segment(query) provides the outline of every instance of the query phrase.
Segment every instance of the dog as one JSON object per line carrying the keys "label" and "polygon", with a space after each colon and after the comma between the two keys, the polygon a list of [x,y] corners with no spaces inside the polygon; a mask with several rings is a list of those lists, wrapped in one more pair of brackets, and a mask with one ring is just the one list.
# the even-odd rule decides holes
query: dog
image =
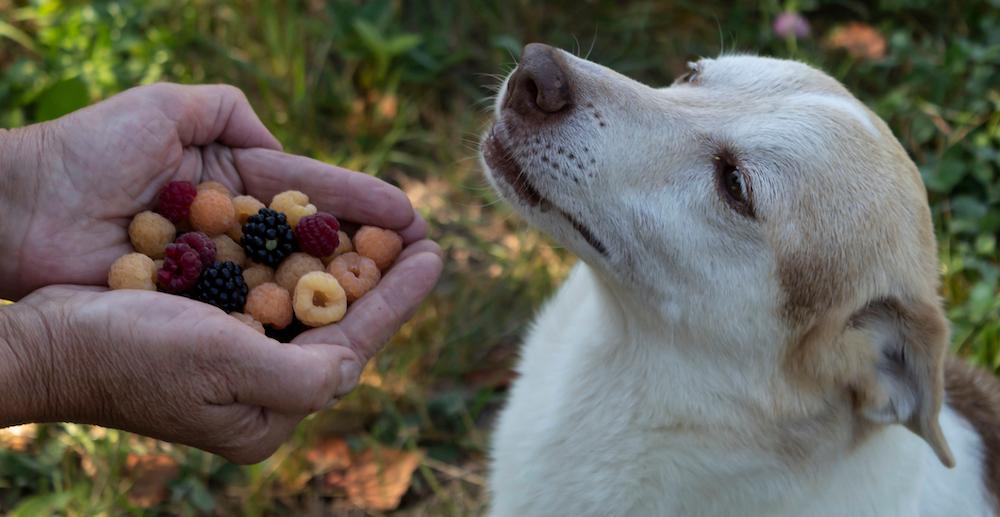
{"label": "dog", "polygon": [[925,189],[917,169],[884,122],[833,78],[801,62],[734,54],[697,61],[668,88],[653,88],[555,48],[531,43],[502,85],[495,106],[495,120],[480,142],[486,176],[502,199],[582,259],[539,315],[524,343],[518,374],[493,434],[489,489],[493,516],[963,516],[996,515],[1000,489],[1000,382],[948,355],[949,328],[939,296],[936,243]]}

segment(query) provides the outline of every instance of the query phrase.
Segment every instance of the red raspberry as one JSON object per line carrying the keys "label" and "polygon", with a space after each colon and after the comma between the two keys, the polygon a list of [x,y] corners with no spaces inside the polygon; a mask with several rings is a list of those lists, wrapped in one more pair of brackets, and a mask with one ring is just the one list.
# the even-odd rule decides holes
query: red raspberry
{"label": "red raspberry", "polygon": [[203,267],[208,267],[214,263],[217,255],[217,248],[214,242],[205,234],[201,232],[188,232],[177,238],[174,242],[179,243],[186,244],[197,252]]}
{"label": "red raspberry", "polygon": [[166,246],[163,266],[157,273],[157,284],[167,292],[180,293],[190,290],[197,282],[204,267],[197,251],[187,244],[181,243],[173,243]]}
{"label": "red raspberry", "polygon": [[161,189],[158,195],[158,203],[157,212],[176,224],[188,219],[190,211],[190,207],[197,194],[197,189],[192,183],[185,181],[175,181],[167,184]]}
{"label": "red raspberry", "polygon": [[339,245],[339,233],[340,225],[338,221],[333,215],[320,212],[300,219],[294,231],[298,243],[301,250],[316,257],[325,257],[333,253]]}

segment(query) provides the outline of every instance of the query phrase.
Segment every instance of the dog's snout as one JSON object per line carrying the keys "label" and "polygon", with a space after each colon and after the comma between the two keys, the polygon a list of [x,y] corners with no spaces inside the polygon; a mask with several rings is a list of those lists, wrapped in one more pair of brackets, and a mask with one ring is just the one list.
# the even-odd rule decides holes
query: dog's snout
{"label": "dog's snout", "polygon": [[507,105],[524,115],[531,113],[546,115],[560,112],[571,106],[572,94],[565,62],[557,49],[543,44],[534,43],[526,45],[522,52],[520,63],[508,82],[508,94]]}

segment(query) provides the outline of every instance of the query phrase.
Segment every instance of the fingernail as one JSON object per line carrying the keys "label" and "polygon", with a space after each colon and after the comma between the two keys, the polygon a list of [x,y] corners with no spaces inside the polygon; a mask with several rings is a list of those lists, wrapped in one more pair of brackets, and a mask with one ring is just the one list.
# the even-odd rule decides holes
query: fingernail
{"label": "fingernail", "polygon": [[340,370],[341,378],[339,387],[336,394],[340,396],[344,395],[352,390],[357,384],[361,371],[361,366],[356,362],[349,360],[345,360],[340,365]]}

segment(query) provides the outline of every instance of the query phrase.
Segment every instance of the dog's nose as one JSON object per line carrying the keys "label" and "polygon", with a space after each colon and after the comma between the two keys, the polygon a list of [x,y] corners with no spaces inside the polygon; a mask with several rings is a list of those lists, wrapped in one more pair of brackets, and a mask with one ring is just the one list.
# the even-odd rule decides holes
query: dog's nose
{"label": "dog's nose", "polygon": [[525,45],[521,55],[520,63],[508,83],[508,102],[511,107],[520,113],[532,112],[544,115],[560,112],[570,106],[572,96],[564,61],[555,48],[539,43]]}

